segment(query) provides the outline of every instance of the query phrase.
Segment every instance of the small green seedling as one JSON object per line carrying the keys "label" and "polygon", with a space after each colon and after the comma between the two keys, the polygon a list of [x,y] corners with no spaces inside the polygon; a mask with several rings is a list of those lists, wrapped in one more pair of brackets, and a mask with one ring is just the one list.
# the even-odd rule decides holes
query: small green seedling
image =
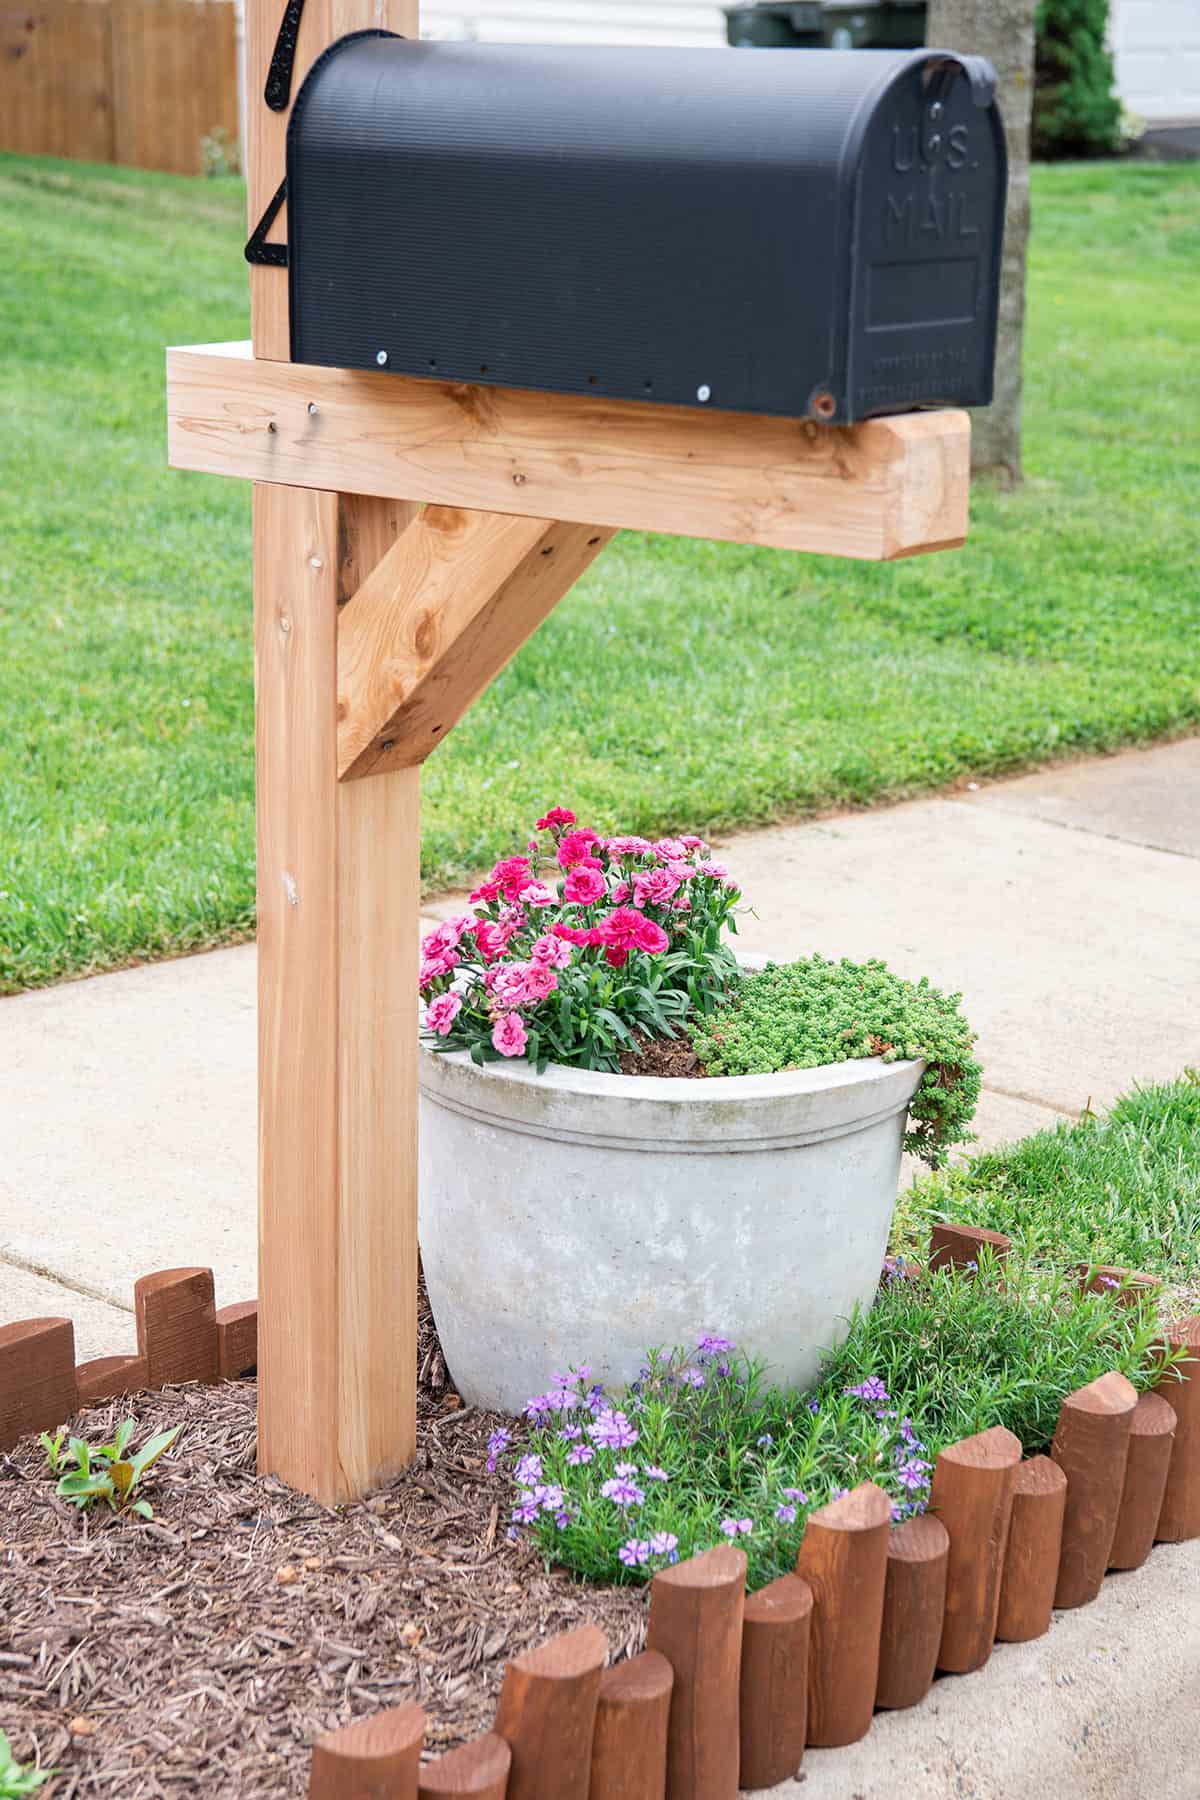
{"label": "small green seedling", "polygon": [[0,1800],[22,1800],[22,1797],[34,1794],[53,1774],[55,1770],[39,1770],[32,1766],[18,1763],[13,1755],[7,1735],[0,1730]]}
{"label": "small green seedling", "polygon": [[67,1451],[62,1452],[63,1431],[52,1440],[44,1433],[41,1438],[51,1473],[59,1476],[57,1493],[81,1510],[87,1510],[97,1501],[104,1500],[115,1513],[129,1511],[149,1520],[154,1514],[148,1501],[135,1497],[139,1483],[149,1468],[170,1448],[179,1434],[180,1426],[154,1436],[135,1453],[128,1453],[136,1422],[128,1418],[118,1427],[113,1442],[94,1448],[81,1438],[71,1437]]}
{"label": "small green seedling", "polygon": [[66,1434],[65,1429],[60,1428],[53,1439],[45,1432],[40,1433],[39,1440],[46,1453],[47,1465],[51,1473],[57,1476],[64,1471],[69,1461],[69,1454],[64,1455],[62,1448]]}

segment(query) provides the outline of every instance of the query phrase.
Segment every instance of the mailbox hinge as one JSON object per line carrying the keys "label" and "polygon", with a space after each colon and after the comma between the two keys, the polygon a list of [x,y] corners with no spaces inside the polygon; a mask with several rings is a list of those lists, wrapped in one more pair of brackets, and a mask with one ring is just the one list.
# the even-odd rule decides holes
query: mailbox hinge
{"label": "mailbox hinge", "polygon": [[245,246],[244,255],[247,262],[252,264],[286,268],[288,264],[288,247],[286,243],[271,243],[267,241],[267,233],[279,213],[287,192],[286,175],[268,204]]}

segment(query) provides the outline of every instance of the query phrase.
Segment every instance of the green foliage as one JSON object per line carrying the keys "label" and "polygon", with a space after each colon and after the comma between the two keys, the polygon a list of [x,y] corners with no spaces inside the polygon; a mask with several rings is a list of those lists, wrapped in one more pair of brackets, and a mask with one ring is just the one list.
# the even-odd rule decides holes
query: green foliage
{"label": "green foliage", "polygon": [[[880,566],[676,538],[621,534],[424,766],[422,876],[436,890],[488,866],[564,780],[598,830],[714,832],[844,806],[863,806],[1046,760],[1138,742],[1200,722],[1200,459],[1193,400],[1200,339],[1200,166],[1128,163],[1034,169],[1024,425],[1026,485],[1011,496],[977,483],[964,549]],[[163,345],[246,337],[245,208],[241,183],[0,155],[0,687],[0,991],[246,935],[255,920],[249,484],[169,471],[163,445]]]}
{"label": "green foliage", "polygon": [[31,1764],[27,1765],[18,1763],[13,1754],[7,1735],[0,1729],[0,1800],[19,1800],[36,1792],[54,1774],[55,1770],[39,1770]]}
{"label": "green foliage", "polygon": [[985,1251],[977,1274],[946,1269],[915,1279],[889,1279],[874,1307],[862,1316],[829,1364],[825,1382],[840,1387],[877,1375],[902,1402],[934,1450],[999,1424],[1017,1434],[1029,1455],[1043,1451],[1051,1444],[1061,1402],[1068,1394],[1113,1369],[1125,1374],[1140,1390],[1152,1385],[1164,1365],[1156,1347],[1161,1337],[1152,1299],[1126,1305],[1113,1294],[1080,1294],[1077,1281],[1020,1257],[1009,1258],[1003,1276]]}
{"label": "green foliage", "polygon": [[707,1019],[691,1028],[695,1050],[710,1075],[768,1074],[790,1069],[806,1069],[878,1055],[886,1062],[921,1058],[927,1066],[910,1107],[905,1147],[937,1169],[951,1146],[966,1140],[979,1097],[981,1068],[971,1053],[976,1038],[960,1010],[961,995],[944,995],[924,978],[914,984],[891,973],[882,961],[834,963],[815,956],[742,977]]}
{"label": "green foliage", "polygon": [[1121,142],[1121,106],[1114,89],[1114,64],[1107,45],[1109,0],[1041,0],[1036,15],[1036,53],[1033,128],[1033,153],[1043,158],[1112,154]]}
{"label": "green foliage", "polygon": [[1140,1270],[1183,1285],[1200,1281],[1200,1074],[1192,1070],[1175,1082],[1138,1089],[1118,1101],[1103,1120],[1087,1115],[1077,1123],[1063,1123],[972,1159],[967,1165],[924,1179],[900,1200],[893,1229],[893,1246],[909,1255],[923,1255],[931,1224],[944,1220],[997,1230],[1034,1246],[1040,1258],[1066,1266],[1079,1262],[1108,1263]]}
{"label": "green foliage", "polygon": [[149,1520],[154,1515],[150,1502],[136,1496],[139,1485],[151,1466],[173,1445],[182,1427],[154,1435],[137,1452],[129,1452],[136,1421],[127,1418],[118,1428],[112,1443],[92,1447],[82,1438],[70,1437],[67,1453],[62,1453],[62,1431],[52,1440],[44,1433],[40,1439],[47,1453],[47,1466],[58,1478],[57,1493],[81,1510],[87,1510],[103,1499],[114,1513],[129,1511]]}
{"label": "green foliage", "polygon": [[756,1364],[719,1339],[706,1338],[692,1355],[651,1353],[641,1379],[610,1401],[580,1378],[530,1402],[536,1421],[527,1442],[495,1449],[511,1458],[515,1487],[514,1529],[529,1531],[547,1557],[594,1581],[643,1581],[665,1564],[731,1538],[747,1552],[752,1589],[793,1567],[807,1514],[863,1480],[873,1480],[892,1497],[894,1519],[924,1509],[933,1461],[941,1448],[994,1425],[1006,1425],[1032,1454],[1049,1446],[1062,1399],[1108,1370],[1124,1372],[1141,1390],[1163,1369],[1151,1305],[1125,1306],[1110,1294],[1089,1294],[1017,1260],[1001,1282],[990,1264],[974,1275],[948,1268],[917,1279],[886,1280],[872,1309],[855,1314],[845,1343],[828,1358],[812,1393],[770,1389]]}

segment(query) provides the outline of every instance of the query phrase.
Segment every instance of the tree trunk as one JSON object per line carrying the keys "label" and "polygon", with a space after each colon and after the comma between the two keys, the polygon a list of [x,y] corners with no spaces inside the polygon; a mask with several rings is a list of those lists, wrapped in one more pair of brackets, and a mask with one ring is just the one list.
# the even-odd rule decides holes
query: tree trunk
{"label": "tree trunk", "polygon": [[927,42],[931,46],[987,56],[998,74],[998,100],[1006,126],[1009,160],[1009,186],[1001,290],[994,404],[973,414],[972,469],[992,472],[1011,485],[1021,478],[1021,405],[1026,256],[1030,216],[1029,164],[1032,107],[1036,0],[928,0]]}

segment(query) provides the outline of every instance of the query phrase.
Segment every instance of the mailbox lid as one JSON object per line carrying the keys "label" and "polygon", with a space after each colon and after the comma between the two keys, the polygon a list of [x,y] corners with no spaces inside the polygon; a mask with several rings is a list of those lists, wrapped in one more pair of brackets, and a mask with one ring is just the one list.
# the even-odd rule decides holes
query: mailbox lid
{"label": "mailbox lid", "polygon": [[[292,357],[335,366],[377,368],[444,379],[802,416],[829,394],[835,419],[851,418],[850,310],[858,293],[852,263],[863,139],[887,135],[882,121],[894,89],[919,110],[925,52],[759,52],[747,58],[705,51],[414,42],[361,33],[336,44],[313,68],[294,106],[287,144]],[[865,297],[863,331],[876,329]],[[958,386],[944,402],[973,399]]]}

